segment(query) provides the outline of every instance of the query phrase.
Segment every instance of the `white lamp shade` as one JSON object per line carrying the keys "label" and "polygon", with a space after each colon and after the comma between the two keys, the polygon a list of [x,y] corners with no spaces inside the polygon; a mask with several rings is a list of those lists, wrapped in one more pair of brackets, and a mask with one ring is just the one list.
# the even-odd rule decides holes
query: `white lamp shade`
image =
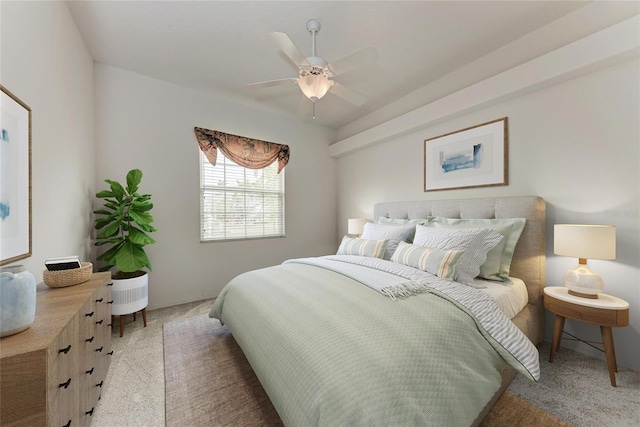
{"label": "white lamp shade", "polygon": [[611,260],[616,258],[616,239],[615,226],[609,225],[588,225],[566,224],[556,224],[554,227],[554,253],[558,255],[567,256],[585,259],[592,259]]}
{"label": "white lamp shade", "polygon": [[359,236],[363,233],[365,224],[369,221],[366,219],[348,219],[348,234],[357,235]]}

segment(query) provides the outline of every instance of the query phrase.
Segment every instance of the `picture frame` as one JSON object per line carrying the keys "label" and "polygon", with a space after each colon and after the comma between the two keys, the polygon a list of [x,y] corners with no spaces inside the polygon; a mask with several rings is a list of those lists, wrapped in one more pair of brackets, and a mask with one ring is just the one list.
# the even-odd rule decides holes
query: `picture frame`
{"label": "picture frame", "polygon": [[508,185],[508,117],[503,117],[495,120],[424,140],[424,192]]}
{"label": "picture frame", "polygon": [[31,174],[32,152],[32,117],[30,107],[2,85],[0,85],[0,236],[0,265],[8,264],[32,256],[32,181]]}

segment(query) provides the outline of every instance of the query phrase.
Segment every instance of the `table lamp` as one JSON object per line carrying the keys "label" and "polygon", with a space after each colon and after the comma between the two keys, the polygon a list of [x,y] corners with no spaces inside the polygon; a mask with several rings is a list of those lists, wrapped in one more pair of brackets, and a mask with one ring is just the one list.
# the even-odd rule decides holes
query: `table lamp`
{"label": "table lamp", "polygon": [[366,219],[348,219],[348,234],[354,235],[358,237],[362,234],[364,230],[364,225],[369,221]]}
{"label": "table lamp", "polygon": [[615,226],[608,225],[555,224],[554,229],[554,254],[579,258],[578,266],[567,271],[563,277],[564,284],[569,290],[569,294],[585,298],[597,299],[599,294],[604,288],[604,283],[600,275],[590,270],[587,266],[587,259],[595,259],[610,260],[615,259],[616,251]]}

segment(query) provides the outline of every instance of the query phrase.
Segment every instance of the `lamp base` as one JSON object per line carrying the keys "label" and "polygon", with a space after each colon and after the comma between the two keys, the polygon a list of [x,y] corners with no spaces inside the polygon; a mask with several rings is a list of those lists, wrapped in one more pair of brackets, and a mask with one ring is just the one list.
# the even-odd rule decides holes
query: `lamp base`
{"label": "lamp base", "polygon": [[563,277],[564,286],[567,286],[569,294],[583,298],[598,299],[598,294],[604,290],[604,283],[600,275],[590,270],[586,264],[586,259],[581,258],[577,267],[566,272]]}
{"label": "lamp base", "polygon": [[569,288],[568,293],[571,295],[583,298],[593,299],[597,299],[599,298],[598,294],[587,294],[574,291],[570,289]]}

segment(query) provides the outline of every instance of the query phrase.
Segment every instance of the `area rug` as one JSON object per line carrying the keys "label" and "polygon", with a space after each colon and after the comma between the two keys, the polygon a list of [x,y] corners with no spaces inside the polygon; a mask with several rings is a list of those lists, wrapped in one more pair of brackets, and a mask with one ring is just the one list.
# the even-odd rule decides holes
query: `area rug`
{"label": "area rug", "polygon": [[[229,331],[217,321],[204,314],[164,324],[165,412],[167,427],[180,426],[283,426],[282,422],[240,348]],[[485,427],[530,426],[543,427],[570,426],[560,420],[506,391],[481,424]]]}

